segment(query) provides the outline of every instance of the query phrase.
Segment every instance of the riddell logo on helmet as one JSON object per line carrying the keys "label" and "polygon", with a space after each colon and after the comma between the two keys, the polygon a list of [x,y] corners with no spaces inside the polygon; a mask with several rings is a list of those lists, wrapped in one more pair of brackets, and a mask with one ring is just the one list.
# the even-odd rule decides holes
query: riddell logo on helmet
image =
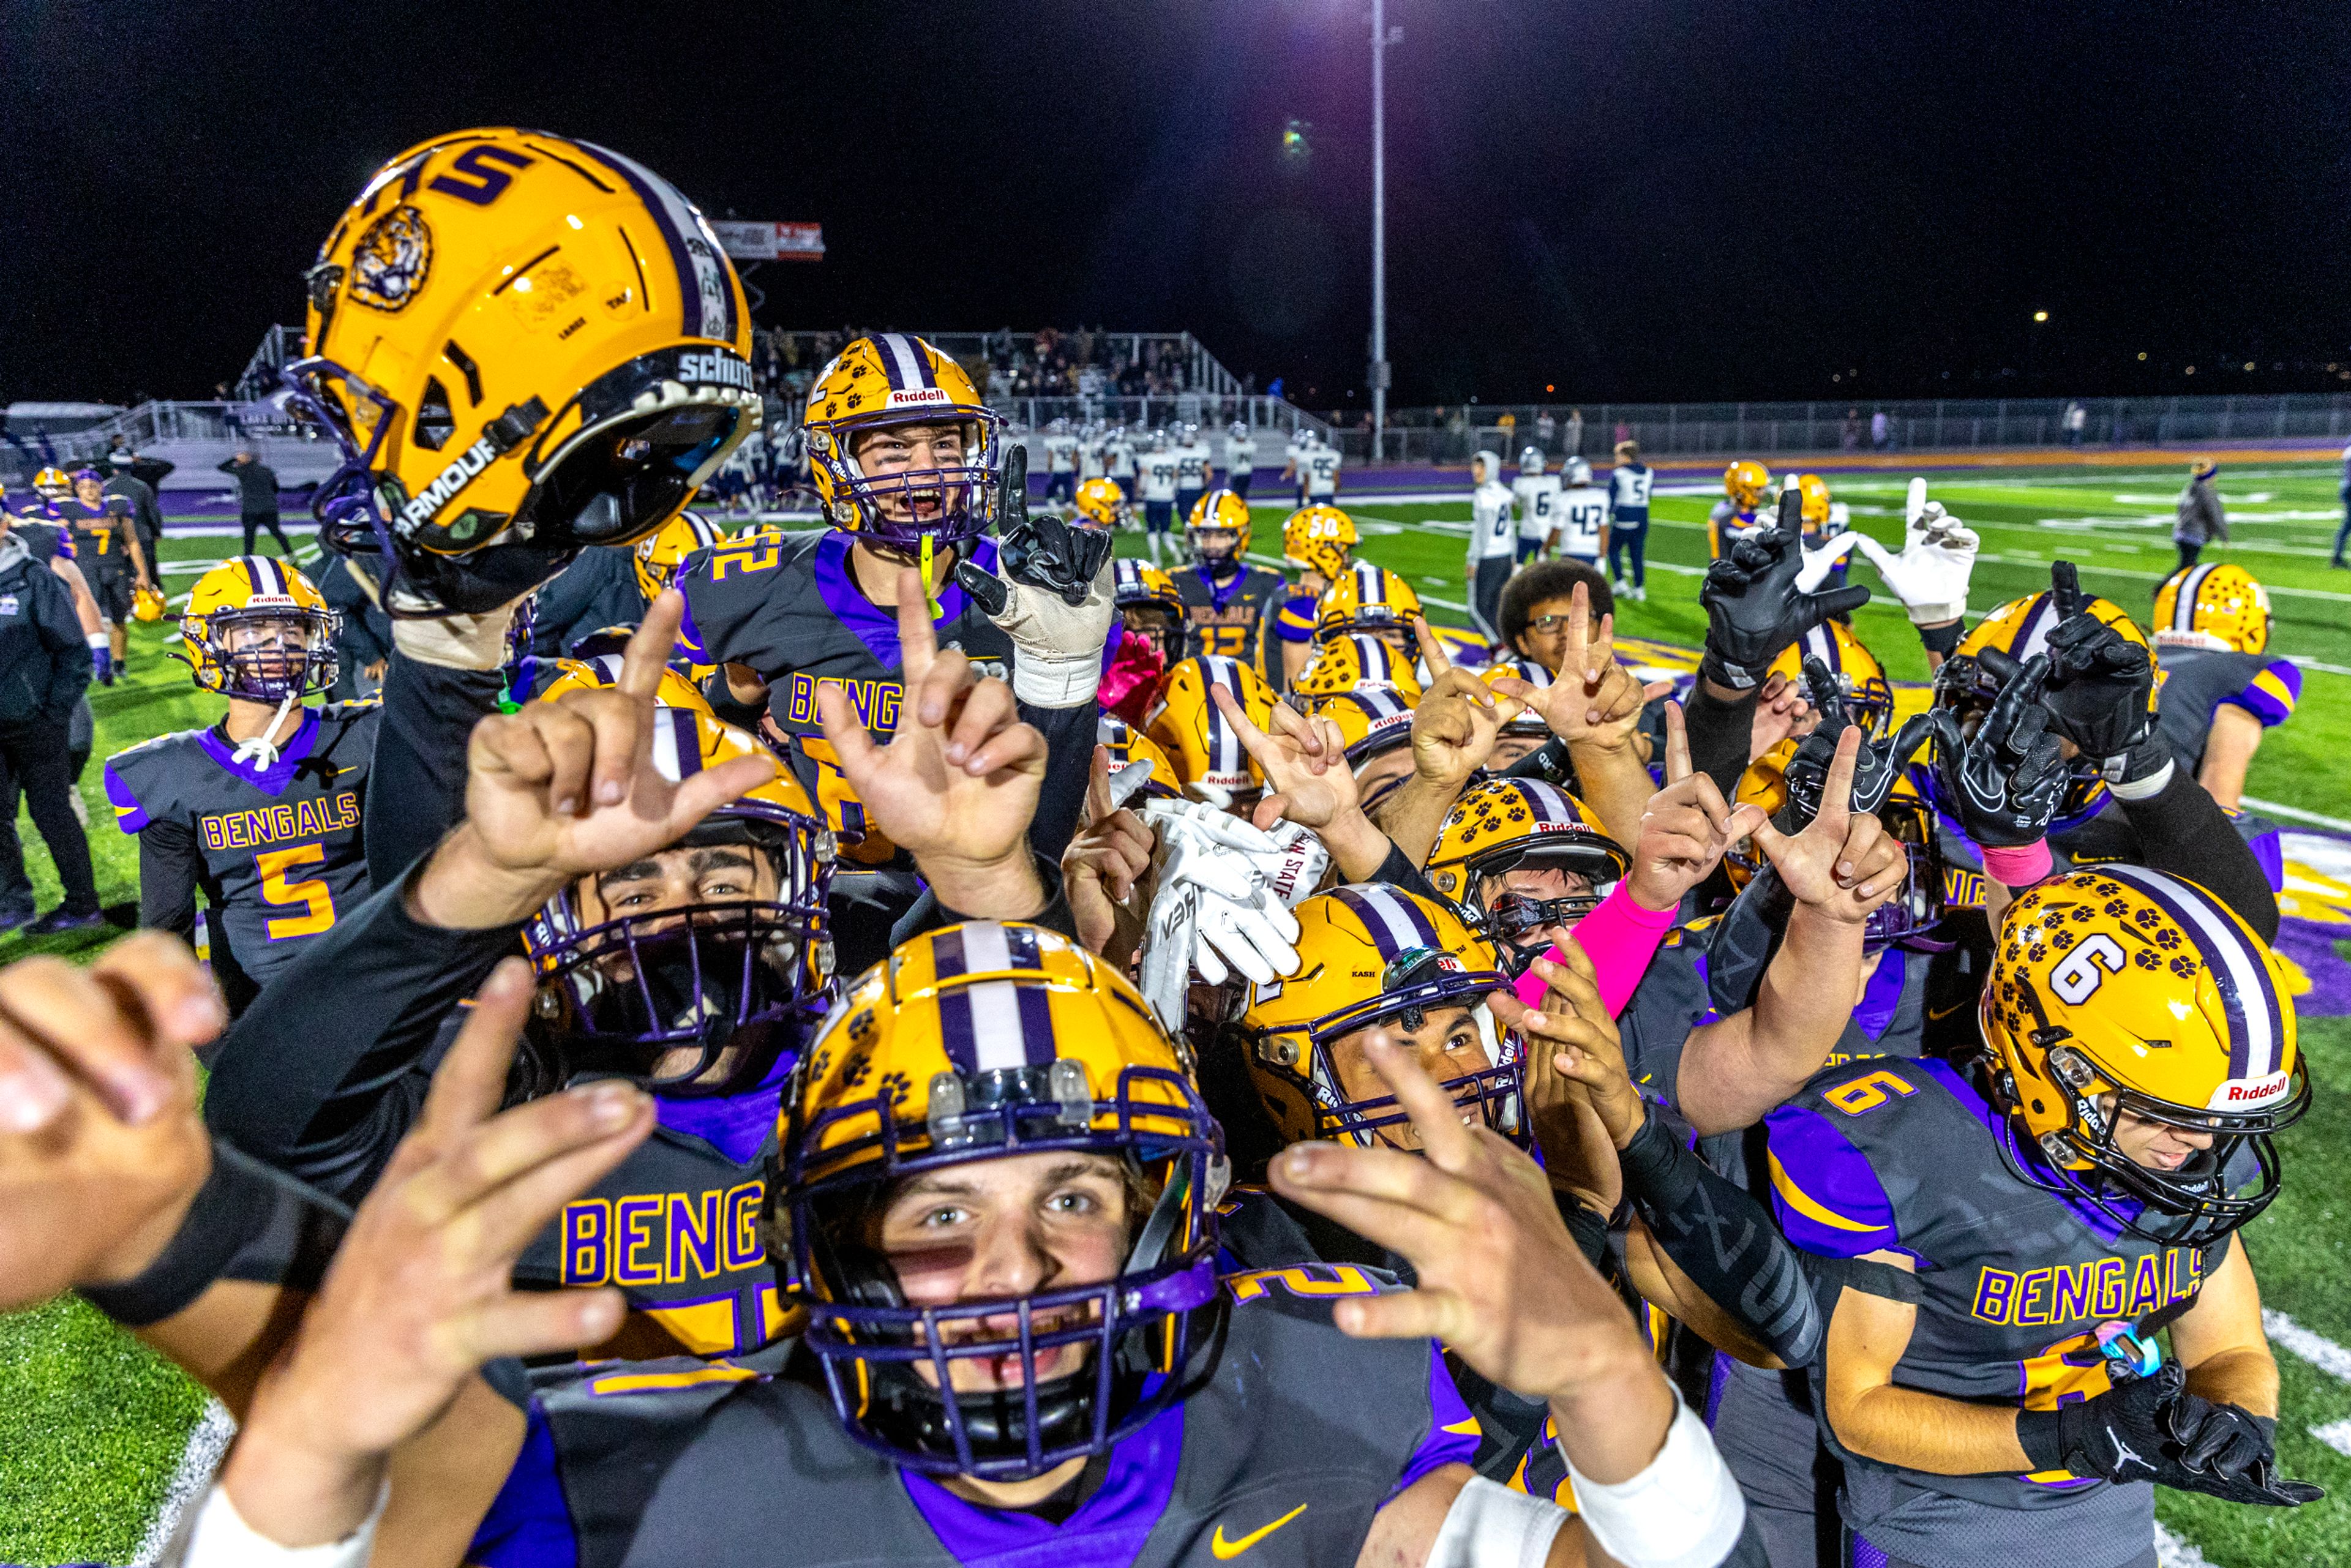
{"label": "riddell logo on helmet", "polygon": [[893,391],[889,395],[887,406],[894,408],[914,405],[934,405],[952,402],[950,395],[944,388],[926,388]]}
{"label": "riddell logo on helmet", "polygon": [[2212,1110],[2242,1109],[2262,1105],[2280,1097],[2287,1091],[2290,1074],[2283,1070],[2262,1078],[2246,1081],[2228,1081],[2219,1088],[2207,1108]]}

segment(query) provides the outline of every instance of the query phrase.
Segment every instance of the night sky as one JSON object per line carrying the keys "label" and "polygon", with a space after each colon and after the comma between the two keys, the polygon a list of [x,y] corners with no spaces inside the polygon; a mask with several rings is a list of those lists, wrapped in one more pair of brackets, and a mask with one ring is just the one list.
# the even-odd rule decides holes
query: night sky
{"label": "night sky", "polygon": [[[270,321],[298,319],[298,276],[339,211],[381,159],[437,131],[515,121],[610,144],[664,172],[712,214],[822,222],[828,259],[762,269],[767,324],[962,329],[1077,323],[1194,330],[1228,364],[1319,408],[1361,402],[1368,318],[1369,57],[1364,0],[1095,0],[1091,4],[578,5],[9,4],[0,63],[0,399],[201,397],[237,371]],[[1557,399],[1844,398],[2350,390],[2351,260],[2351,5],[2283,0],[2231,4],[1825,4],[1816,0],[1389,0],[1403,42],[1389,54],[1390,331],[1398,402]],[[1303,160],[1282,152],[1290,120],[1311,122]]]}

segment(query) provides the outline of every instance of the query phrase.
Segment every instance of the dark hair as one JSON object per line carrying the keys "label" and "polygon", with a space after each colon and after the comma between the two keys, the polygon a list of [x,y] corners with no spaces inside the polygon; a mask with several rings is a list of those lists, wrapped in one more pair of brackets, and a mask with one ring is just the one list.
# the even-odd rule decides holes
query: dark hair
{"label": "dark hair", "polygon": [[1517,653],[1535,606],[1548,601],[1570,599],[1577,583],[1585,585],[1594,622],[1601,615],[1614,612],[1613,589],[1604,572],[1582,561],[1560,559],[1534,563],[1517,572],[1504,586],[1497,616],[1505,649]]}

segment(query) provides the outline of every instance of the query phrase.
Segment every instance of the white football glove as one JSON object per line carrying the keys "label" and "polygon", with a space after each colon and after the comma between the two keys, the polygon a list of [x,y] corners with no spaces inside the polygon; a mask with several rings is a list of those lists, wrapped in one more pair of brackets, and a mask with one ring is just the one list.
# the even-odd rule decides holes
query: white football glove
{"label": "white football glove", "polygon": [[1150,915],[1143,966],[1143,993],[1166,1027],[1180,1028],[1186,988],[1194,972],[1208,984],[1221,984],[1236,973],[1261,985],[1295,972],[1301,962],[1293,945],[1301,929],[1289,906],[1311,893],[1328,864],[1328,852],[1310,831],[1289,823],[1271,834],[1198,802],[1154,800],[1143,811],[1167,847]]}
{"label": "white football glove", "polygon": [[1072,607],[1053,590],[1024,582],[998,571],[998,580],[1009,592],[1003,612],[989,616],[1011,639],[1015,647],[1012,683],[1017,699],[1034,707],[1054,709],[1072,707],[1094,699],[1099,689],[1109,629],[1113,612],[1113,567],[1106,558],[1081,606]]}
{"label": "white football glove", "polygon": [[1896,557],[1866,535],[1855,535],[1860,551],[1869,559],[1915,624],[1943,622],[1965,618],[1970,581],[1980,544],[1980,537],[1936,503],[1925,501],[1923,480],[1912,481],[1904,549]]}
{"label": "white football glove", "polygon": [[1817,544],[1806,539],[1803,546],[1803,558],[1794,582],[1796,591],[1806,593],[1816,591],[1839,564],[1853,551],[1862,536],[1849,532],[1835,535]]}

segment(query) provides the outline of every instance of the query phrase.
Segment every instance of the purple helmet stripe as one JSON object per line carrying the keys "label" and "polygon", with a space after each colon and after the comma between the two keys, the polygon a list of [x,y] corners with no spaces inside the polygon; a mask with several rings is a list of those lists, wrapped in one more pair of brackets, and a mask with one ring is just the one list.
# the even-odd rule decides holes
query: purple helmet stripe
{"label": "purple helmet stripe", "polygon": [[1359,917],[1384,960],[1391,960],[1408,948],[1438,945],[1434,928],[1413,902],[1379,884],[1364,884],[1333,890],[1335,897]]}
{"label": "purple helmet stripe", "polygon": [[727,262],[700,214],[674,186],[643,165],[595,144],[549,137],[550,141],[580,148],[620,173],[644,204],[669,246],[680,291],[683,335],[731,342],[737,334]]}
{"label": "purple helmet stripe", "polygon": [[2019,622],[2019,632],[2011,649],[2012,656],[2022,664],[2046,651],[2048,636],[2055,628],[2057,619],[2053,612],[2053,596],[2045,592],[2036,596]]}

